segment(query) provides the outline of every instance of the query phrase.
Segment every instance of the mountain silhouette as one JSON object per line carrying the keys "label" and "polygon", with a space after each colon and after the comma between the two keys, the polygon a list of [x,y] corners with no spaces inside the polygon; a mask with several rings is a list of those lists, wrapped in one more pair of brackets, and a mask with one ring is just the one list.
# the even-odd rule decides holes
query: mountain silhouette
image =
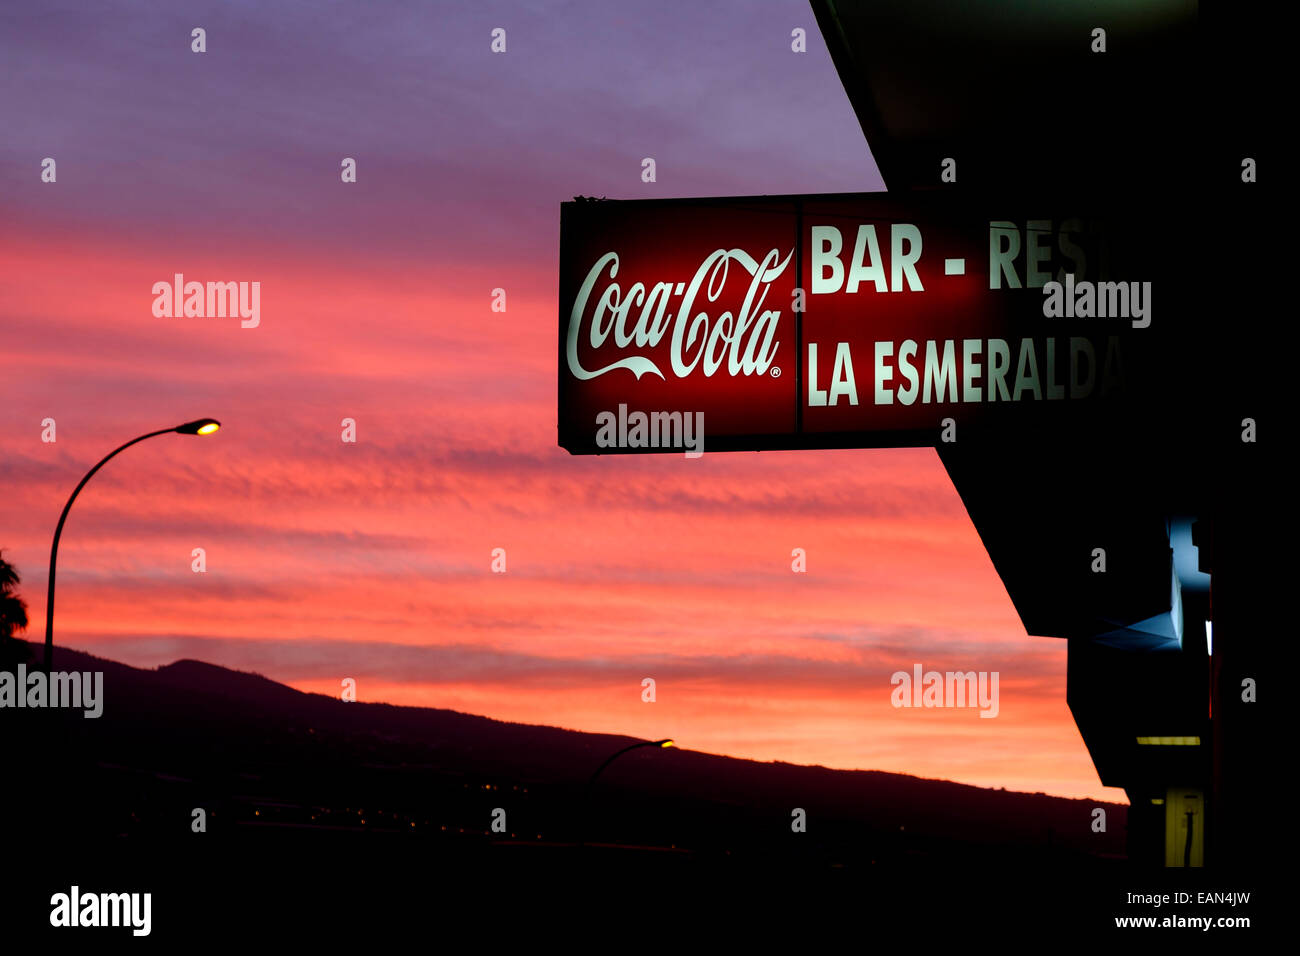
{"label": "mountain silhouette", "polygon": [[[432,839],[554,846],[580,842],[657,848],[699,854],[794,853],[836,863],[958,854],[977,846],[996,846],[999,853],[1101,858],[1123,856],[1126,806],[973,786],[880,771],[854,771],[742,759],[678,749],[644,748],[621,757],[604,772],[588,800],[587,780],[604,759],[636,738],[506,722],[442,709],[348,701],[296,690],[264,677],[187,658],[150,671],[61,647],[54,662],[59,671],[104,671],[104,711],[98,720],[83,719],[79,712],[58,711],[62,773],[97,796],[86,823],[114,836],[143,838],[167,831],[197,807],[208,808],[212,830],[289,829],[327,833],[405,833]],[[489,826],[495,809],[505,809],[508,828],[498,834]],[[1108,816],[1105,832],[1093,831],[1094,810],[1101,806]],[[797,808],[807,817],[806,833],[795,833],[790,825]]]}

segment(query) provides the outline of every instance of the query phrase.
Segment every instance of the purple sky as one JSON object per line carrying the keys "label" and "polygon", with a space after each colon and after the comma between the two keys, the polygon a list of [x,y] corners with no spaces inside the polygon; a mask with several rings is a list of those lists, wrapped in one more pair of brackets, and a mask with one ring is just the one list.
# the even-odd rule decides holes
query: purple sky
{"label": "purple sky", "polygon": [[[49,538],[62,503],[86,467],[129,436],[208,414],[224,421],[212,439],[157,438],[115,459],[78,500],[60,548],[59,641],[144,667],[191,655],[330,694],[353,675],[362,699],[445,706],[500,718],[679,740],[683,747],[753,757],[887,770],[1074,795],[1103,793],[1064,701],[1065,642],[1028,637],[932,449],[652,458],[573,458],[555,445],[558,205],[576,195],[645,198],[879,190],[882,182],[805,3],[624,3],[220,3],[47,3],[0,10],[0,344],[7,374],[0,378],[0,546],[20,570],[32,621],[43,621]],[[1000,717],[892,709],[889,672],[913,666],[1002,671]],[[262,325],[250,331],[226,320],[154,318],[150,287],[179,271],[192,278],[262,282]],[[341,417],[358,419],[358,444],[340,444]],[[790,573],[791,547],[807,548],[809,574]],[[659,702],[641,702],[640,679],[659,676]],[[489,553],[507,547],[510,573],[491,574]],[[488,310],[493,287],[509,290],[508,313]],[[357,158],[358,183],[340,183],[342,157]],[[192,547],[208,548],[208,571],[191,573]],[[489,52],[492,28],[506,28],[508,52]],[[58,160],[57,184],[38,179],[45,156]],[[207,53],[190,52],[192,27],[207,29]],[[39,441],[45,417],[58,420],[58,443]],[[657,160],[657,183],[640,182],[642,158]],[[793,28],[807,30],[807,54],[790,51]]]}

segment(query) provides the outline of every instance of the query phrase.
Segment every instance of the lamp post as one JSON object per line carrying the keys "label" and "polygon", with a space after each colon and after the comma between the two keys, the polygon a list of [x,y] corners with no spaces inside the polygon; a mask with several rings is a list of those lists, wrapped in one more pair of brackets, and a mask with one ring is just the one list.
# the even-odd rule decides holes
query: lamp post
{"label": "lamp post", "polygon": [[201,418],[181,425],[144,434],[120,446],[106,456],[83,477],[64,506],[52,542],[48,580],[45,635],[44,668],[48,676],[52,670],[53,642],[53,623],[57,551],[64,524],[70,509],[78,494],[93,475],[105,464],[123,450],[144,440],[164,434],[175,433],[193,435],[209,435],[220,429],[220,422],[210,418]]}
{"label": "lamp post", "polygon": [[590,814],[591,796],[595,782],[602,772],[616,759],[629,751],[643,747],[651,747],[668,748],[676,745],[673,739],[663,739],[656,741],[642,741],[628,746],[616,752],[606,759],[596,770],[589,779],[584,798],[584,805],[585,809],[579,846],[585,846],[586,818]]}

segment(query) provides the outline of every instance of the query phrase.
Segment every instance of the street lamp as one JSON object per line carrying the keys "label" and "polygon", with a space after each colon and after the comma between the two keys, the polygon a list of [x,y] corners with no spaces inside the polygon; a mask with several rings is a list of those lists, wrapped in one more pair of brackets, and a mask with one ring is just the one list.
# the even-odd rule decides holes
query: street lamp
{"label": "street lamp", "polygon": [[45,639],[44,666],[47,676],[52,670],[53,640],[53,622],[57,552],[62,530],[69,511],[78,494],[93,475],[112,458],[125,449],[147,439],[169,433],[196,435],[209,435],[220,429],[220,422],[210,418],[202,418],[181,425],[148,433],[140,436],[120,446],[106,456],[83,477],[64,506],[52,542],[48,580]]}
{"label": "street lamp", "polygon": [[[581,830],[585,835],[586,825],[585,818],[590,812],[592,790],[597,779],[604,770],[616,759],[629,751],[643,747],[651,747],[668,748],[676,746],[673,739],[663,739],[655,741],[643,741],[627,746],[608,757],[596,770],[589,779],[585,793],[584,802],[585,812]],[[585,837],[581,837],[579,846],[585,845]]]}

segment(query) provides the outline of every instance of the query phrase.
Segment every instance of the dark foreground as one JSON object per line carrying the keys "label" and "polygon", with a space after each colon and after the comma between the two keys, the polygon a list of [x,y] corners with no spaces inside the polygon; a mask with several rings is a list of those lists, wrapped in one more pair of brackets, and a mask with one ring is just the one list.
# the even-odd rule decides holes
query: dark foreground
{"label": "dark foreground", "polygon": [[354,940],[376,947],[405,940],[432,946],[556,940],[584,950],[622,941],[676,944],[725,936],[795,936],[806,946],[839,939],[859,945],[884,937],[979,946],[1135,933],[1175,940],[1191,933],[1228,942],[1248,930],[1116,929],[1114,917],[1130,915],[1255,915],[1260,907],[1163,906],[1127,905],[1127,893],[1215,888],[1256,890],[1248,883],[1205,872],[1171,878],[1167,872],[1138,873],[1122,863],[1028,872],[1006,868],[995,856],[917,859],[880,866],[833,866],[792,856],[757,859],[712,858],[657,849],[504,844],[469,847],[436,846],[392,836],[277,830],[214,841],[201,835],[164,846],[88,841],[73,846],[57,839],[10,842],[9,870],[21,872],[0,905],[6,942],[32,937],[95,944],[119,937],[136,945],[129,928],[54,928],[49,925],[52,895],[77,884],[83,892],[151,892],[151,939],[164,943],[277,941],[287,945]]}
{"label": "dark foreground", "polygon": [[[0,898],[0,940],[149,945],[128,927],[51,926],[57,894],[150,893],[150,938],[163,944],[276,942],[295,946],[356,940],[374,949],[404,940],[433,947],[555,941],[580,950],[624,943],[677,944],[724,936],[796,937],[802,946],[834,939],[864,945],[881,937],[980,946],[1168,930],[1116,928],[1116,916],[1254,916],[1261,904],[1256,880],[1216,871],[1141,870],[1124,858],[1125,806],[1107,804],[1108,830],[1093,829],[1095,802],[990,790],[902,775],[759,763],[679,750],[638,749],[610,766],[594,789],[587,785],[593,769],[630,739],[503,723],[454,712],[341,702],[193,661],[148,672],[63,650],[55,668],[103,671],[105,706],[97,720],[62,711],[6,710],[0,816],[5,878]],[[1128,895],[1208,890],[1252,893],[1246,906],[1134,904]],[[1231,939],[1243,929],[1174,929],[1174,933]],[[806,811],[806,830],[791,828],[792,807]]]}

